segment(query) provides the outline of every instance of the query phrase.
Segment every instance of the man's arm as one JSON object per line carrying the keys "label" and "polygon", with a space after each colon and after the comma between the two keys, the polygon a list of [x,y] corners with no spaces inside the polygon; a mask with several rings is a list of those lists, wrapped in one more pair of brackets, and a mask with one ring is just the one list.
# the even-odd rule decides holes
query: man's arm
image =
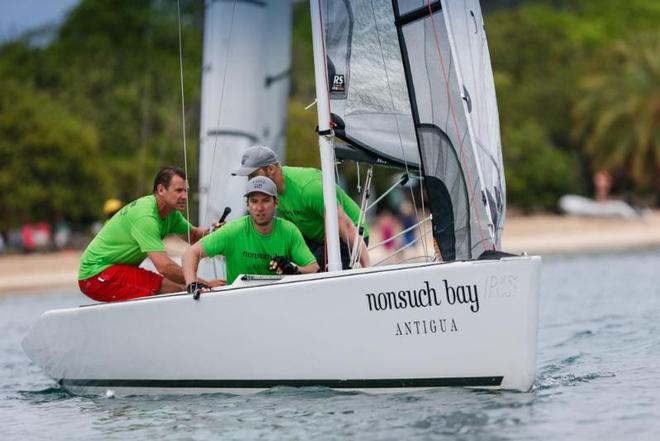
{"label": "man's arm", "polygon": [[[346,214],[342,207],[338,205],[337,209],[338,217],[338,224],[339,234],[342,240],[348,245],[350,250],[352,251],[354,241],[358,236],[356,227],[351,220]],[[360,264],[362,268],[370,266],[370,260],[368,251],[366,245],[360,236],[360,245],[361,249],[360,256]]]}
{"label": "man's arm", "polygon": [[206,254],[200,242],[196,242],[190,247],[186,251],[183,255],[182,258],[183,275],[185,280],[186,285],[198,280],[197,277],[197,271],[201,258],[206,257]]}
{"label": "man's arm", "polygon": [[[191,234],[191,243],[195,243],[203,237],[211,233],[211,228],[197,227],[192,227],[190,232]],[[212,225],[213,231],[214,231],[226,224],[226,222],[217,222]],[[182,236],[187,240],[187,234]]]}
{"label": "man's arm", "polygon": [[184,277],[180,266],[170,258],[166,252],[149,252],[147,254],[155,266],[157,271],[166,278],[174,282],[182,284],[184,283]]}
{"label": "man's arm", "polygon": [[318,272],[320,267],[319,267],[318,263],[314,262],[314,263],[307,265],[303,266],[299,266],[299,273],[304,274],[310,273],[314,273]]}
{"label": "man's arm", "polygon": [[[151,252],[147,254],[154,264],[158,272],[166,278],[174,282],[182,284],[186,284],[184,274],[182,268],[168,256],[166,252]],[[208,281],[200,278],[195,279],[211,287],[222,286],[227,283],[221,279],[216,279]],[[191,247],[185,252],[188,253],[192,247]],[[197,266],[200,261],[198,257]],[[197,265],[195,267],[195,271],[196,273]]]}
{"label": "man's arm", "polygon": [[191,229],[191,233],[190,235],[191,239],[191,243],[194,244],[200,240],[203,237],[208,234],[209,234],[209,228],[198,227],[194,227]]}

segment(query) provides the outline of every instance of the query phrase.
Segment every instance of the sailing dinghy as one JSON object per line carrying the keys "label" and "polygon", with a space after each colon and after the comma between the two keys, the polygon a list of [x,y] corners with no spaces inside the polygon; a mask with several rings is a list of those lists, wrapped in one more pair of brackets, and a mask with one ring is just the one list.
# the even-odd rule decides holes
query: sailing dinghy
{"label": "sailing dinghy", "polygon": [[[185,293],[158,296],[111,304],[98,304],[45,312],[22,342],[26,354],[65,389],[77,394],[95,394],[111,390],[116,394],[141,394],[222,392],[253,392],[276,386],[320,386],[371,391],[392,391],[445,386],[462,386],[529,390],[535,381],[540,257],[514,256],[499,252],[506,204],[496,100],[481,10],[478,1],[311,1],[320,143],[330,272],[296,276],[242,277],[230,286],[202,295],[198,302]],[[394,166],[419,175],[426,190],[432,221],[431,235],[440,255],[435,261],[339,270],[334,167],[340,153],[364,162]],[[335,149],[334,134],[341,140],[341,149]]]}

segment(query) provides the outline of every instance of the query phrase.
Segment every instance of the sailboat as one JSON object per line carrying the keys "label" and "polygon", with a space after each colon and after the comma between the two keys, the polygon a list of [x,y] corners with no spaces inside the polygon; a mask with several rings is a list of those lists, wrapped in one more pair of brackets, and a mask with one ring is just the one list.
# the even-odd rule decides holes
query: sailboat
{"label": "sailboat", "polygon": [[[233,284],[202,295],[197,302],[185,293],[150,297],[118,303],[89,305],[45,312],[22,342],[27,355],[64,388],[76,394],[141,394],[222,392],[240,393],[253,392],[276,386],[321,386],[377,392],[452,386],[529,390],[535,381],[540,257],[503,254],[499,247],[506,205],[496,100],[482,15],[478,1],[311,1],[319,139],[326,210],[328,272],[295,276],[241,277]],[[413,174],[416,169],[427,191],[432,221],[431,235],[439,252],[434,261],[340,270],[335,201],[335,162],[339,156],[402,168]]]}

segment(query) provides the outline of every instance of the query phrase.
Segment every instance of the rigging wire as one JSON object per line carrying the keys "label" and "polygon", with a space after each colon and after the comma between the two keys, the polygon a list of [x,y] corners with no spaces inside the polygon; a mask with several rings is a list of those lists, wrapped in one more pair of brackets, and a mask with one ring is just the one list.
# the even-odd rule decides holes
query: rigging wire
{"label": "rigging wire", "polygon": [[410,231],[431,220],[431,216],[429,216],[424,219],[413,225],[382,241],[368,247],[368,251],[369,250],[375,249],[388,243],[392,241]]}
{"label": "rigging wire", "polygon": [[[180,0],[177,0],[177,14],[178,34],[179,56],[179,63],[181,95],[182,126],[183,145],[184,163],[184,170],[187,178],[188,176],[187,149],[186,133],[185,110],[185,100],[184,89],[183,68],[182,41],[181,21]],[[191,225],[188,221],[187,236],[189,245],[191,241]],[[190,220],[189,205],[187,202],[186,207],[186,219]]]}
{"label": "rigging wire", "polygon": [[[405,250],[411,247],[418,241],[431,232],[431,230],[427,230],[419,236],[407,244],[393,252],[374,264],[373,266],[378,266],[384,262],[397,255],[401,253]],[[426,259],[428,262],[428,256],[424,256]]]}

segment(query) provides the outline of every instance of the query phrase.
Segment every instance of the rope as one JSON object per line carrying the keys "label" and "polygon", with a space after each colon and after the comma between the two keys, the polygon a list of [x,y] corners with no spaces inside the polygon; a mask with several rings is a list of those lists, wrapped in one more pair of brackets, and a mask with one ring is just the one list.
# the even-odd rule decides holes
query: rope
{"label": "rope", "polygon": [[[183,145],[184,165],[184,170],[187,177],[188,175],[187,150],[185,114],[185,97],[184,90],[183,67],[182,42],[181,20],[180,5],[180,0],[177,0],[178,37],[179,53],[179,58],[181,98],[182,124]],[[191,225],[188,221],[187,237],[189,245],[191,241]],[[190,220],[189,209],[189,204],[186,204],[186,219]]]}

